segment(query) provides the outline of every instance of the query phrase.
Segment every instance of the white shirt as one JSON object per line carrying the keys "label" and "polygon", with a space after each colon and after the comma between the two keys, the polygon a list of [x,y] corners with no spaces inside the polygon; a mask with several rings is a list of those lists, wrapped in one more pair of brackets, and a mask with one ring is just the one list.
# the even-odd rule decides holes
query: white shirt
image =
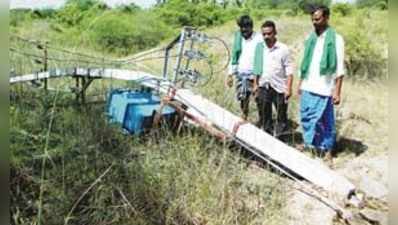
{"label": "white shirt", "polygon": [[264,86],[267,82],[274,89],[279,93],[285,93],[287,89],[287,79],[289,75],[292,75],[294,70],[292,60],[290,54],[289,48],[284,44],[278,41],[274,45],[272,48],[269,48],[263,40],[264,49],[263,58],[263,72],[259,80],[259,85]]}
{"label": "white shirt", "polygon": [[251,73],[253,70],[254,58],[256,45],[260,42],[263,41],[262,35],[256,32],[253,32],[250,38],[246,40],[246,39],[242,37],[242,50],[237,65],[232,65],[232,60],[229,67],[229,71],[228,75],[231,75],[238,72],[240,73],[244,72],[245,73]]}
{"label": "white shirt", "polygon": [[320,63],[322,58],[326,33],[325,31],[322,35],[318,36],[316,44],[314,49],[312,61],[310,65],[308,76],[307,78],[302,80],[301,89],[307,91],[320,95],[325,96],[331,96],[334,90],[336,78],[345,75],[344,56],[344,42],[343,37],[336,33],[336,43],[337,63],[337,67],[336,74],[320,76]]}

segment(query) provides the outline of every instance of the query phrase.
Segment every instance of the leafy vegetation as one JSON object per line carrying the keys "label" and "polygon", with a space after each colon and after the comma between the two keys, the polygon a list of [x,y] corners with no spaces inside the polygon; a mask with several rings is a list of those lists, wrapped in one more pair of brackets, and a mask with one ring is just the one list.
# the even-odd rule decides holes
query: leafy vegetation
{"label": "leafy vegetation", "polygon": [[354,12],[350,20],[339,18],[335,18],[336,29],[342,34],[345,40],[346,56],[346,64],[347,72],[350,77],[367,79],[370,78],[387,78],[387,66],[388,52],[386,42],[387,44],[387,30],[388,28],[386,23],[382,22],[384,14],[376,11],[360,10]]}

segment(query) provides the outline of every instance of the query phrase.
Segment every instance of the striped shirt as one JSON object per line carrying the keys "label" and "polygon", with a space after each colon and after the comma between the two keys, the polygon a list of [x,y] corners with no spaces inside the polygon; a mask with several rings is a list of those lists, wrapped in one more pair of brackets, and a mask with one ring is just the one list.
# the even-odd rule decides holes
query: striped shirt
{"label": "striped shirt", "polygon": [[254,55],[256,46],[261,40],[262,42],[262,37],[259,33],[255,32],[253,32],[251,37],[247,40],[242,37],[242,51],[240,55],[239,60],[237,65],[233,65],[230,63],[228,74],[229,75],[231,75],[235,73],[251,73],[253,69],[254,59]]}
{"label": "striped shirt", "polygon": [[294,68],[290,52],[287,46],[281,42],[277,41],[272,48],[268,48],[268,47],[263,40],[264,50],[263,61],[263,72],[260,78],[259,82],[259,86],[264,86],[268,83],[273,89],[279,93],[284,93],[287,89],[287,77],[293,74]]}

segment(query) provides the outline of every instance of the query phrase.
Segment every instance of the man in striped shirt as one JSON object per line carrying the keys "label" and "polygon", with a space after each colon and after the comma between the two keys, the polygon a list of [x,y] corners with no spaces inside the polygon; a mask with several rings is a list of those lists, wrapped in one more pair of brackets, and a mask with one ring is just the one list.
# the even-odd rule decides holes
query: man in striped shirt
{"label": "man in striped shirt", "polygon": [[247,120],[249,109],[250,96],[252,94],[256,84],[253,80],[253,65],[255,48],[257,44],[262,40],[261,35],[253,31],[253,20],[247,15],[245,15],[240,17],[237,21],[237,23],[240,29],[239,31],[235,32],[234,40],[232,48],[232,58],[228,74],[226,81],[226,85],[230,88],[233,84],[233,76],[235,76],[236,84],[236,90],[237,98],[240,103],[240,107],[242,112],[242,119]]}

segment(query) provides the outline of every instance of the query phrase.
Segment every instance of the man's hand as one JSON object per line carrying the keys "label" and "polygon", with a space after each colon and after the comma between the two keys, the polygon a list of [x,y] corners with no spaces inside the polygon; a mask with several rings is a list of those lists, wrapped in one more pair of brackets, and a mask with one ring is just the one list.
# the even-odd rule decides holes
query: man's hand
{"label": "man's hand", "polygon": [[288,89],[284,94],[285,100],[288,101],[292,94],[292,93],[291,89]]}
{"label": "man's hand", "polygon": [[301,95],[301,89],[299,88],[297,88],[297,95],[300,99]]}
{"label": "man's hand", "polygon": [[252,90],[252,94],[255,99],[258,95],[258,91],[259,91],[258,85],[254,84]]}
{"label": "man's hand", "polygon": [[299,82],[297,86],[297,95],[299,99],[300,99],[302,91],[301,90],[301,86],[302,80],[299,80]]}
{"label": "man's hand", "polygon": [[233,83],[233,79],[232,75],[228,75],[226,79],[225,84],[227,87],[232,87]]}
{"label": "man's hand", "polygon": [[258,81],[258,77],[254,76],[256,77],[253,79],[252,91],[252,95],[255,97],[253,98],[257,98],[259,89]]}
{"label": "man's hand", "polygon": [[339,105],[341,100],[340,95],[341,94],[335,93],[333,95],[333,104],[335,105]]}
{"label": "man's hand", "polygon": [[335,82],[336,84],[335,89],[333,95],[333,104],[335,105],[339,105],[341,101],[341,91],[343,80],[343,76],[339,76],[341,77],[336,78]]}

